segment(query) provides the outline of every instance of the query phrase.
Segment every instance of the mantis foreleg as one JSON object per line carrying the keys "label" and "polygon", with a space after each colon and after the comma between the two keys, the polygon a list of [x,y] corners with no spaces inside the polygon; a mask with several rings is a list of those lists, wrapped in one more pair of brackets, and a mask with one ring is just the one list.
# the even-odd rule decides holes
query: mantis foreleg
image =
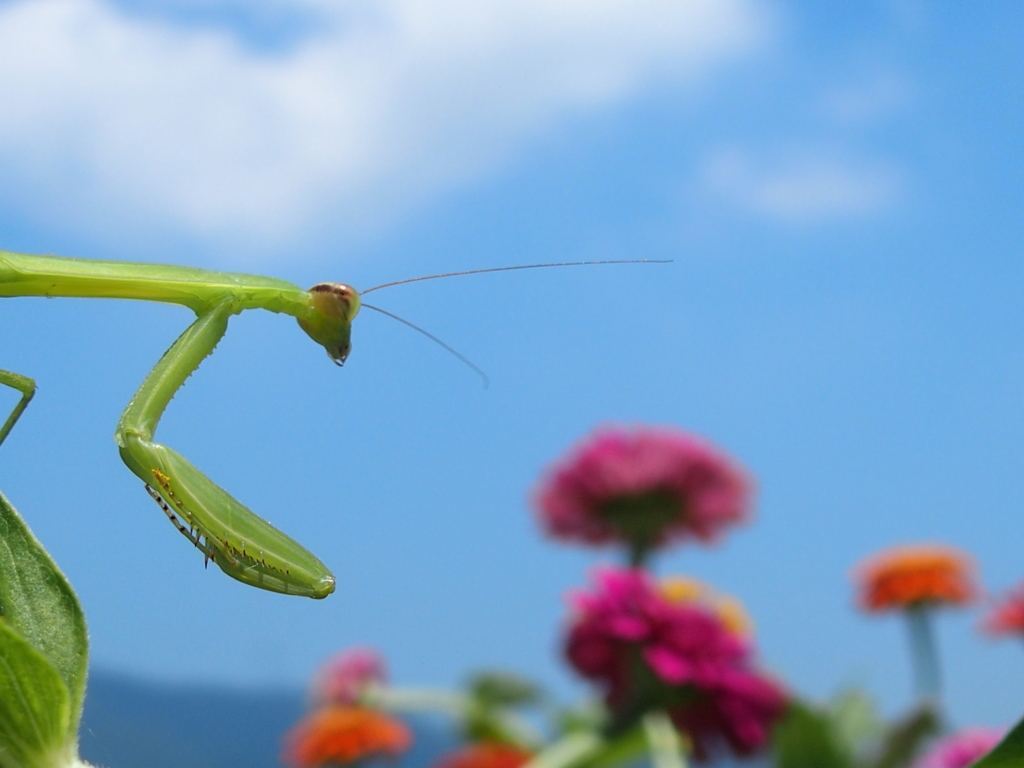
{"label": "mantis foreleg", "polygon": [[0,429],[0,444],[2,444],[11,430],[22,414],[35,393],[36,387],[34,380],[16,373],[0,370],[0,384],[8,386],[22,393],[22,397]]}
{"label": "mantis foreleg", "polygon": [[229,317],[239,310],[228,301],[203,312],[169,349],[148,375],[122,415],[115,436],[123,461],[147,486],[176,527],[227,574],[242,582],[276,592],[322,598],[334,591],[335,578],[322,562],[302,546],[256,515],[208,478],[179,453],[152,440],[160,418],[174,394],[214,349],[226,331]]}

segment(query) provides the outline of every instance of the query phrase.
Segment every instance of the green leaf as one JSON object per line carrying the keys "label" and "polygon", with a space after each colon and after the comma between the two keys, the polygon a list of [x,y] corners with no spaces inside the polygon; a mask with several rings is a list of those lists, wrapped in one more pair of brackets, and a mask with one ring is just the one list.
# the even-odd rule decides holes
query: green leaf
{"label": "green leaf", "polygon": [[73,741],[77,733],[86,682],[88,656],[87,633],[84,615],[76,596],[68,581],[5,497],[0,492],[0,616],[5,626],[20,635],[23,640],[50,663],[64,686],[71,717],[66,725],[68,737]]}
{"label": "green leaf", "polygon": [[474,697],[482,706],[522,706],[539,702],[542,697],[539,687],[527,679],[514,674],[501,672],[483,672],[476,675],[471,679],[468,686],[470,695]]}
{"label": "green leaf", "polygon": [[49,768],[55,765],[66,765],[73,759],[76,751],[75,740],[68,738],[72,717],[68,690],[59,673],[50,662],[7,624],[0,622],[0,765],[4,768]]}
{"label": "green leaf", "polygon": [[1024,720],[1021,720],[989,754],[976,763],[972,768],[1019,768],[1024,765]]}
{"label": "green leaf", "polygon": [[776,767],[781,768],[852,768],[853,763],[852,756],[827,713],[818,710],[800,702],[792,701],[784,718],[776,728],[773,735]]}
{"label": "green leaf", "polygon": [[575,706],[556,709],[553,714],[553,724],[558,732],[563,733],[598,730],[608,721],[608,713],[606,707],[599,701],[591,700]]}

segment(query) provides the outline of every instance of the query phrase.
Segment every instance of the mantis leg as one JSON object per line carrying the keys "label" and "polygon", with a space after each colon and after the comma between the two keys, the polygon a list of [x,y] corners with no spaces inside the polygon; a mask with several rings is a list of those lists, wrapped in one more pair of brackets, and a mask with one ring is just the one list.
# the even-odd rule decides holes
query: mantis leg
{"label": "mantis leg", "polygon": [[208,478],[179,453],[152,440],[160,418],[174,394],[213,350],[226,331],[229,317],[238,310],[228,301],[202,314],[174,343],[148,375],[122,415],[115,436],[123,462],[139,477],[178,530],[228,575],[242,582],[275,592],[321,598],[334,591],[334,577],[319,559],[299,544],[256,515]]}
{"label": "mantis leg", "polygon": [[22,393],[22,397],[0,429],[0,444],[2,444],[11,430],[22,414],[35,393],[36,387],[34,380],[16,373],[0,370],[0,384],[8,386]]}

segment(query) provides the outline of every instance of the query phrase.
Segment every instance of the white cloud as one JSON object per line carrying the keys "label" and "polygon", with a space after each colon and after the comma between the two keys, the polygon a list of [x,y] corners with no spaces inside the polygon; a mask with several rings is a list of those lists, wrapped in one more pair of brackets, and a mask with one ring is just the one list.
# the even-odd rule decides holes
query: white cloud
{"label": "white cloud", "polygon": [[571,113],[614,105],[661,79],[694,80],[716,65],[750,49],[764,33],[765,20],[754,0],[354,0],[348,3],[306,0],[277,4],[317,14],[319,26],[285,51],[256,51],[222,28],[199,28],[132,16],[101,0],[22,0],[0,4],[0,170],[4,200],[26,206],[35,216],[103,231],[133,220],[214,240],[280,242],[306,227],[336,226],[340,231],[390,218],[407,206],[494,168],[515,148]]}
{"label": "white cloud", "polygon": [[705,164],[702,175],[704,186],[720,198],[751,213],[790,224],[808,224],[868,216],[889,208],[900,200],[903,185],[901,175],[896,169],[879,162],[853,161],[822,152],[801,151],[784,153],[768,161],[756,162],[743,150],[729,149],[713,154]]}
{"label": "white cloud", "polygon": [[913,97],[912,88],[908,79],[889,71],[877,70],[857,83],[836,89],[826,95],[824,105],[826,113],[835,120],[844,123],[868,124],[889,116],[906,107]]}

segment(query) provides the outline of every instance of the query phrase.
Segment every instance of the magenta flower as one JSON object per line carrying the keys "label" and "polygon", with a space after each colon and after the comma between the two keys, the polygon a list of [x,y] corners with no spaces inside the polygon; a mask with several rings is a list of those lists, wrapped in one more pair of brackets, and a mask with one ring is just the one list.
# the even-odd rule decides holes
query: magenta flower
{"label": "magenta flower", "polygon": [[634,565],[640,562],[645,552],[673,540],[692,538],[702,542],[715,541],[728,526],[747,520],[752,487],[744,471],[723,453],[696,437],[679,430],[614,427],[599,429],[548,470],[534,497],[541,523],[548,534],[556,538],[592,544],[625,542],[632,548]]}
{"label": "magenta flower", "polygon": [[330,705],[349,706],[356,704],[366,688],[374,684],[383,683],[387,677],[384,659],[373,648],[363,647],[355,647],[341,652],[328,661],[320,670],[314,679],[312,697],[315,705],[320,706]]}
{"label": "magenta flower", "polygon": [[977,727],[964,729],[939,741],[920,759],[914,764],[914,768],[968,768],[987,754],[1002,740],[1006,733],[1006,729],[981,728]]}
{"label": "magenta flower", "polygon": [[678,728],[690,737],[697,760],[705,760],[724,742],[738,755],[750,755],[767,744],[772,724],[782,715],[787,699],[779,686],[752,669],[752,643],[731,631],[717,615],[702,605],[670,603],[642,570],[609,570],[597,573],[598,588],[592,593],[578,593],[571,598],[577,613],[568,632],[566,654],[571,664],[584,676],[603,685],[613,716],[611,730],[625,730],[647,711],[665,708]]}

